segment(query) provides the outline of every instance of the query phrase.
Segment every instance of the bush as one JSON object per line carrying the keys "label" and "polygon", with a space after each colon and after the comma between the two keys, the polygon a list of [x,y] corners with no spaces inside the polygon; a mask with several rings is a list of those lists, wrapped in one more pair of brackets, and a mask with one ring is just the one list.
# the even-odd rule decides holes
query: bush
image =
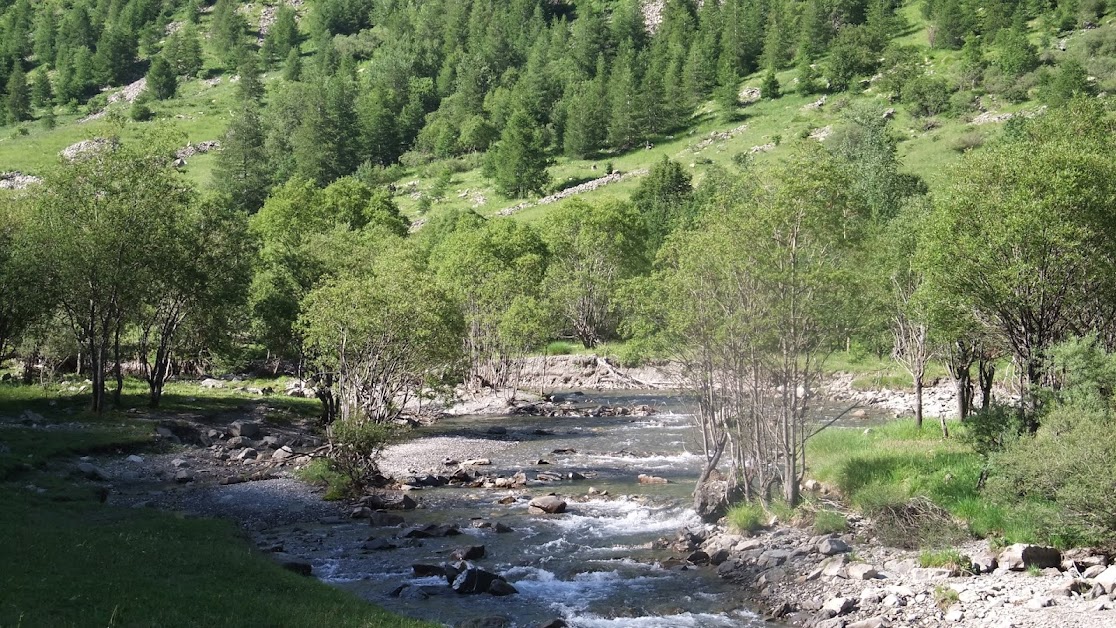
{"label": "bush", "polygon": [[344,499],[354,494],[352,484],[348,476],[336,470],[330,460],[320,458],[314,460],[296,472],[297,477],[305,482],[326,487],[326,492],[322,499],[333,501]]}
{"label": "bush", "polygon": [[978,412],[968,418],[966,422],[967,428],[962,437],[979,454],[986,455],[1003,450],[1006,445],[1017,437],[1022,427],[1022,423],[1017,409],[999,404],[995,404],[986,411]]}
{"label": "bush", "polygon": [[[1116,465],[1116,424],[1109,412],[1082,403],[1057,405],[1043,418],[1042,425],[1034,436],[1023,437],[1007,444],[1003,451],[992,457],[992,473],[988,483],[989,494],[1005,500],[1036,499],[1052,498],[1059,507],[1058,518],[1065,535],[1082,540],[1110,538],[1116,527],[1116,501],[1111,500],[1116,491],[1116,478],[1111,471]],[[1071,544],[1075,539],[1066,539]]]}
{"label": "bush", "polygon": [[971,131],[961,135],[952,142],[950,148],[955,151],[960,153],[964,153],[982,146],[984,142],[984,135],[976,131]]}
{"label": "bush", "polygon": [[545,350],[545,355],[569,355],[575,352],[578,345],[568,341],[553,341],[546,345]]}
{"label": "bush", "polygon": [[878,538],[886,545],[909,549],[924,547],[945,547],[954,545],[966,539],[968,535],[953,519],[949,512],[924,497],[916,497],[904,502],[896,502],[884,503],[873,509],[866,509],[872,518]]}
{"label": "bush", "polygon": [[908,107],[913,116],[918,117],[935,116],[948,110],[950,102],[951,89],[946,80],[942,78],[922,75],[909,80],[902,88],[902,100]]}
{"label": "bush", "polygon": [[148,121],[154,117],[154,113],[150,107],[144,102],[140,100],[136,100],[133,104],[129,112],[129,116],[133,121],[140,122]]}
{"label": "bush", "polygon": [[352,490],[359,492],[374,482],[379,473],[378,459],[383,450],[396,436],[396,429],[392,426],[367,420],[362,417],[351,417],[344,419],[339,419],[330,425],[328,430],[332,447],[330,457],[332,468],[349,479]]}
{"label": "bush", "polygon": [[970,568],[970,559],[954,549],[947,549],[945,550],[929,550],[921,552],[919,558],[920,567],[927,568],[947,568],[963,570]]}

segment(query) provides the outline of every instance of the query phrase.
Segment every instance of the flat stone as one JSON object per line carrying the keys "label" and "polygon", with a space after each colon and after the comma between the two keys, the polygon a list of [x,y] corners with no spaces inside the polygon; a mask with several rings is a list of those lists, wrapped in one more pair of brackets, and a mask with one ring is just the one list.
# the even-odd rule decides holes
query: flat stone
{"label": "flat stone", "polygon": [[1101,588],[1103,592],[1109,594],[1116,593],[1116,565],[1108,567],[1102,572],[1094,578],[1093,583],[1096,586]]}
{"label": "flat stone", "polygon": [[871,618],[847,624],[845,628],[882,628],[887,625],[888,625],[886,621],[883,617],[873,617]]}
{"label": "flat stone", "polygon": [[963,610],[955,606],[950,608],[947,612],[945,616],[945,622],[956,623],[963,621],[965,615],[964,614]]}
{"label": "flat stone", "polygon": [[288,459],[296,455],[292,448],[289,446],[284,445],[275,450],[271,455],[271,459],[279,461]]}
{"label": "flat stone", "polygon": [[228,426],[228,433],[232,436],[243,436],[249,438],[258,438],[260,434],[260,427],[258,423],[250,421],[236,421]]}
{"label": "flat stone", "polygon": [[137,464],[142,464],[145,459],[140,456],[133,454],[134,455],[129,455],[126,459],[127,462]]}
{"label": "flat stone", "polygon": [[171,463],[174,468],[188,468],[191,466],[189,462],[185,460],[180,458],[175,458]]}
{"label": "flat stone", "polygon": [[107,472],[93,464],[88,462],[81,462],[76,465],[77,471],[82,475],[91,480],[98,481],[108,481],[110,477]]}
{"label": "flat stone", "polygon": [[179,471],[175,475],[175,481],[179,483],[188,483],[193,481],[194,479],[192,475],[189,470],[184,469]]}
{"label": "flat stone", "polygon": [[1036,610],[1048,607],[1053,605],[1053,599],[1046,596],[1036,596],[1025,603],[1025,608],[1032,610]]}

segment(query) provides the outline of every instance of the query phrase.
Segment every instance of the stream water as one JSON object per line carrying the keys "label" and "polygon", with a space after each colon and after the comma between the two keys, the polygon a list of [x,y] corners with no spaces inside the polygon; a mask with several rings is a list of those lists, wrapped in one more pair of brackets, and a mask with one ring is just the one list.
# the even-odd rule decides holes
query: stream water
{"label": "stream water", "polygon": [[[673,552],[652,548],[652,541],[702,524],[688,505],[701,458],[691,417],[681,399],[663,394],[601,393],[573,399],[579,404],[652,405],[660,411],[651,417],[549,418],[527,417],[469,417],[449,419],[421,429],[419,439],[492,439],[491,465],[478,470],[507,475],[523,470],[532,480],[537,472],[582,473],[586,480],[556,482],[523,490],[438,488],[412,492],[421,508],[403,513],[407,526],[431,523],[457,523],[463,535],[420,540],[421,546],[382,551],[361,551],[361,545],[371,537],[388,537],[399,530],[371,527],[361,520],[335,525],[270,531],[285,542],[287,551],[310,560],[318,577],[401,614],[452,624],[471,617],[505,615],[518,626],[533,626],[558,617],[578,627],[759,626],[764,621],[747,607],[743,590],[720,579],[712,568],[681,568]],[[484,544],[487,555],[474,564],[503,575],[520,593],[504,597],[454,594],[440,577],[414,578],[412,563],[439,564],[450,560],[449,554],[459,547]],[[555,492],[568,501],[564,515],[528,515],[526,499],[505,506],[498,501],[510,495],[539,495]],[[513,532],[498,534],[491,528],[473,528],[469,522],[478,518],[511,526]],[[422,588],[428,595],[392,597],[389,592],[406,583]],[[668,478],[669,484],[643,485],[636,478],[642,473]],[[506,435],[488,434],[494,426],[506,428]],[[588,496],[590,486],[609,494]]]}

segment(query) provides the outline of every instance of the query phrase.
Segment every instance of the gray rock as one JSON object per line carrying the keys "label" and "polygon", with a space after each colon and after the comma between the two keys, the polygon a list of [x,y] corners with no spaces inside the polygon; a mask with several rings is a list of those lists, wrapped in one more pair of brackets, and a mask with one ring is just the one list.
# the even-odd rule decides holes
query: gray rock
{"label": "gray rock", "polygon": [[274,451],[271,456],[272,460],[280,461],[288,459],[296,455],[294,451],[288,446],[284,445]]}
{"label": "gray rock", "polygon": [[79,473],[89,479],[95,481],[108,481],[110,477],[107,472],[93,464],[88,462],[81,462],[77,464],[76,468]]}
{"label": "gray rock", "polygon": [[445,571],[443,567],[438,565],[424,564],[412,564],[413,575],[416,577],[444,577]]}
{"label": "gray rock", "polygon": [[883,617],[875,617],[847,624],[846,624],[845,628],[881,628],[888,625],[886,621]]}
{"label": "gray rock", "polygon": [[496,574],[474,566],[468,566],[455,577],[451,586],[456,593],[463,594],[474,594],[487,592],[491,586],[493,582],[502,578]]}
{"label": "gray rock", "polygon": [[242,450],[235,456],[235,459],[240,460],[253,460],[257,459],[259,455],[258,451],[254,449],[249,447]]}
{"label": "gray rock", "polygon": [[178,469],[187,468],[191,466],[189,462],[185,460],[180,458],[176,458],[171,463],[173,467]]}
{"label": "gray rock", "polygon": [[971,569],[975,575],[992,573],[997,568],[998,564],[996,557],[991,552],[983,551],[971,557],[970,562]]}
{"label": "gray rock", "polygon": [[939,581],[947,579],[954,574],[953,570],[946,568],[920,568],[911,569],[907,576],[913,580],[928,581]]}
{"label": "gray rock", "polygon": [[1028,609],[1035,610],[1048,607],[1053,605],[1053,599],[1046,596],[1036,596],[1028,601],[1024,606]]}
{"label": "gray rock", "polygon": [[126,459],[127,462],[135,464],[142,464],[145,460],[140,456],[133,454],[134,455],[129,455]]}
{"label": "gray rock", "polygon": [[1015,544],[1003,550],[998,557],[999,566],[1014,571],[1023,571],[1030,567],[1047,568],[1058,568],[1061,563],[1061,552],[1055,548],[1023,544]]}
{"label": "gray rock", "polygon": [[839,555],[826,560],[820,565],[821,571],[821,575],[828,577],[838,577],[843,578],[847,576],[846,567],[847,563],[847,559],[845,555]]}
{"label": "gray rock", "polygon": [[194,478],[190,471],[185,469],[183,469],[178,471],[175,475],[175,481],[178,483],[187,483],[192,482]]}
{"label": "gray rock", "polygon": [[880,574],[873,566],[863,563],[850,564],[846,569],[848,578],[852,580],[868,580],[877,578]]}
{"label": "gray rock", "polygon": [[528,512],[531,514],[556,514],[565,512],[567,505],[565,501],[558,497],[553,495],[542,496],[532,499],[529,503]]}
{"label": "gray rock", "polygon": [[258,438],[260,434],[260,428],[258,423],[250,421],[236,421],[228,426],[228,433],[232,436],[243,436],[249,438]]}
{"label": "gray rock", "polygon": [[1094,565],[1085,569],[1081,576],[1087,579],[1094,579],[1105,571],[1106,571],[1106,567],[1101,565]]}
{"label": "gray rock", "polygon": [[227,446],[231,448],[238,449],[247,447],[251,447],[254,443],[252,439],[245,436],[234,436],[226,442]]}
{"label": "gray rock", "polygon": [[371,538],[362,544],[361,549],[367,551],[382,551],[396,549],[399,547],[387,539],[381,538]]}
{"label": "gray rock", "polygon": [[946,622],[955,623],[962,622],[965,616],[963,610],[956,605],[953,605],[947,612],[944,618]]}
{"label": "gray rock", "polygon": [[206,378],[199,383],[200,387],[208,389],[221,389],[226,387],[226,383],[221,380],[210,378]]}
{"label": "gray rock", "polygon": [[518,591],[514,586],[502,579],[497,579],[490,584],[487,592],[492,595],[497,596],[505,596],[519,593]]}
{"label": "gray rock", "polygon": [[1116,593],[1116,565],[1108,567],[1093,579],[1093,584],[1104,592],[1109,594]]}
{"label": "gray rock", "polygon": [[829,556],[849,552],[850,548],[845,542],[838,538],[826,538],[817,544],[817,551],[822,554]]}
{"label": "gray rock", "polygon": [[830,617],[835,617],[844,615],[855,609],[855,602],[851,598],[841,597],[837,597],[829,600],[822,606],[822,612]]}

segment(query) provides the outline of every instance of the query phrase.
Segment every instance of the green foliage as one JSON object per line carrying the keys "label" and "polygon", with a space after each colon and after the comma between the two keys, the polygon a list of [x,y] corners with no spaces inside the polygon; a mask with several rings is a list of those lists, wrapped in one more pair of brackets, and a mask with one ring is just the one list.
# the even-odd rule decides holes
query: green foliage
{"label": "green foliage", "polygon": [[349,492],[348,497],[353,497],[358,495],[373,482],[378,474],[378,459],[385,447],[397,438],[398,427],[368,420],[358,416],[340,418],[329,425],[328,431],[333,447],[330,456],[329,469],[345,477],[348,482],[338,482],[326,472],[325,479],[330,482],[329,486],[331,491],[340,491],[347,485]]}
{"label": "green foliage", "polygon": [[498,192],[509,198],[519,198],[531,193],[542,193],[550,179],[546,169],[550,162],[546,156],[543,132],[529,115],[522,111],[516,111],[512,115],[502,133],[500,140],[489,154],[486,167],[490,172]]}
{"label": "green foliage", "polygon": [[949,83],[944,78],[922,75],[911,79],[902,87],[902,97],[904,104],[908,105],[912,115],[916,117],[936,116],[945,112],[949,109],[951,91]]}
{"label": "green foliage", "polygon": [[1048,105],[1056,107],[1064,105],[1076,97],[1093,95],[1095,89],[1088,79],[1087,73],[1083,65],[1075,59],[1069,58],[1061,62],[1053,76],[1049,77],[1041,89],[1041,97]]}
{"label": "green foliage", "polygon": [[662,159],[652,166],[631,197],[631,201],[642,215],[646,226],[649,250],[652,257],[670,233],[689,224],[693,217],[692,195],[693,197],[692,176],[684,170],[681,164],[664,155]]}
{"label": "green foliage", "polygon": [[756,502],[745,502],[733,506],[726,515],[729,525],[737,530],[744,532],[755,532],[765,527],[767,516],[762,505]]}
{"label": "green foliage", "polygon": [[6,101],[8,116],[13,120],[17,122],[31,119],[31,92],[20,62],[16,60],[7,81],[7,97]]}
{"label": "green foliage", "polygon": [[614,335],[618,324],[614,302],[620,283],[645,271],[647,267],[647,230],[643,218],[630,203],[611,201],[593,204],[572,198],[547,215],[542,228],[542,235],[552,255],[544,283],[544,289],[565,331],[589,348]]}
{"label": "green foliage", "polygon": [[327,489],[322,498],[327,501],[336,501],[346,499],[358,493],[358,489],[354,488],[348,475],[338,470],[329,458],[317,458],[296,471],[296,476],[302,481],[321,486]]}
{"label": "green foliage", "polygon": [[781,95],[779,82],[775,74],[774,69],[769,69],[765,74],[761,86],[761,92],[764,98],[773,99],[777,98]]}
{"label": "green foliage", "polygon": [[162,55],[158,55],[152,61],[147,76],[147,87],[154,99],[163,100],[174,97],[177,90],[177,78],[171,65]]}
{"label": "green foliage", "polygon": [[968,569],[972,563],[968,558],[955,549],[945,549],[943,550],[925,550],[919,553],[919,566],[925,568],[935,568]]}
{"label": "green foliage", "polygon": [[814,532],[821,535],[830,534],[842,534],[848,531],[848,521],[846,516],[838,511],[823,509],[815,513],[812,525]]}

